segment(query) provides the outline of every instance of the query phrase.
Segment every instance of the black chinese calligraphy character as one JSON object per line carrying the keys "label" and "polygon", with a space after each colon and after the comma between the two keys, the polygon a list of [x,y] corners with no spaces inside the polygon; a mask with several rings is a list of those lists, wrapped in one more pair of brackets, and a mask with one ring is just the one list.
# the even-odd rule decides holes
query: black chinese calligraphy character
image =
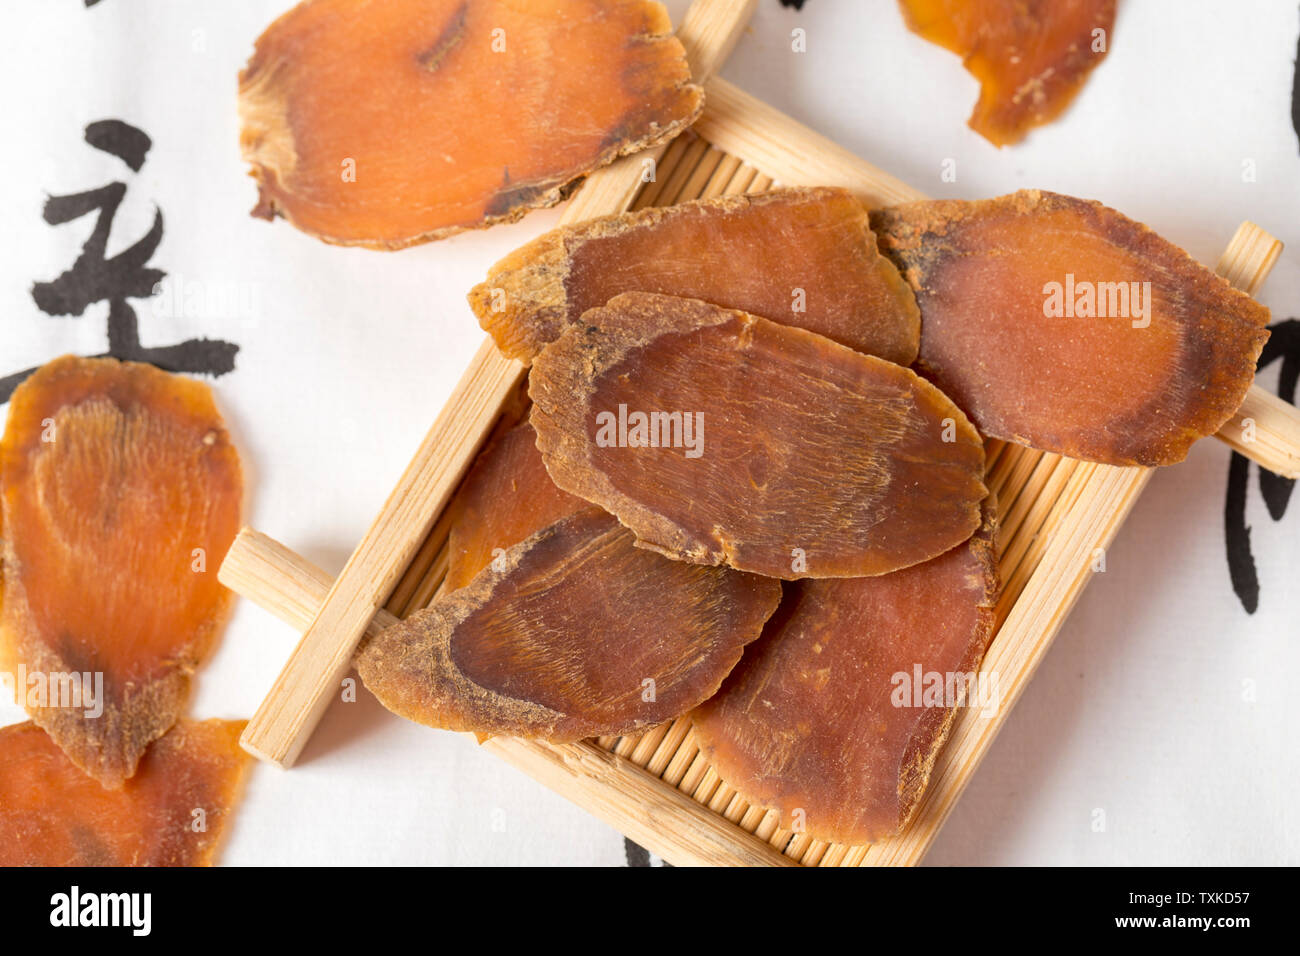
{"label": "black chinese calligraphy character", "polygon": [[[193,339],[171,346],[145,346],[140,342],[138,317],[129,299],[152,297],[166,272],[148,265],[163,236],[163,215],[156,207],[150,231],[126,249],[110,258],[107,249],[114,219],[128,189],[123,182],[116,182],[77,194],[49,197],[43,209],[43,219],[52,226],[63,225],[93,213],[96,217],[93,230],[72,266],[53,280],[34,283],[32,294],[35,304],[50,316],[81,316],[90,304],[108,303],[108,357],[150,363],[168,371],[219,376],[232,370],[238,346],[222,340]],[[86,143],[121,160],[131,171],[139,172],[152,144],[146,133],[119,120],[105,120],[89,124],[85,130]],[[7,401],[15,388],[34,371],[34,367],[0,379],[0,403]]]}
{"label": "black chinese calligraphy character", "polygon": [[[1252,614],[1257,610],[1259,601],[1259,583],[1251,545],[1251,528],[1245,523],[1251,462],[1241,454],[1233,453],[1230,465],[1225,508],[1225,525],[1227,560],[1233,589],[1247,612]],[[1279,359],[1282,363],[1279,374],[1278,395],[1294,405],[1300,370],[1300,320],[1288,319],[1270,326],[1271,335],[1262,352],[1257,367],[1260,371]],[[1285,514],[1295,482],[1261,468],[1259,472],[1259,490],[1271,519],[1280,521]]]}
{"label": "black chinese calligraphy character", "polygon": [[1300,138],[1300,37],[1297,41],[1295,67],[1294,65],[1291,98],[1291,116],[1293,128],[1298,138]]}

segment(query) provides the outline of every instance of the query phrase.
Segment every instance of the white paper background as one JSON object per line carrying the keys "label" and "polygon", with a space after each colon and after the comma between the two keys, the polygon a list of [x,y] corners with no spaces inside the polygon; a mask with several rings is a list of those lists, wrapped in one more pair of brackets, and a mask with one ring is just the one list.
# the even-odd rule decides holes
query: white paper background
{"label": "white paper background", "polygon": [[[158,317],[147,300],[135,302],[145,344],[169,344],[197,335],[239,344],[236,371],[214,382],[249,472],[251,523],[336,572],[373,517],[482,338],[462,296],[496,258],[557,222],[557,210],[534,213],[520,223],[392,254],[325,246],[284,224],[250,219],[255,190],[239,158],[234,89],[253,40],[290,0],[207,3],[191,0],[29,0],[11,5],[0,64],[6,96],[0,164],[0,376],[65,353],[104,351],[106,305],[92,305],[82,318],[48,318],[31,301],[30,286],[70,267],[92,227],[91,217],[53,228],[41,220],[43,200],[121,180],[129,185],[110,240],[109,255],[139,239],[160,207],[166,234],[151,263],[172,277],[243,295],[250,308]],[[1227,448],[1207,440],[1183,464],[1157,474],[952,817],[928,859],[931,864],[1300,863],[1294,794],[1300,787],[1289,676],[1296,673],[1300,504],[1272,522],[1253,483],[1248,511],[1262,591],[1258,613],[1247,616],[1231,590],[1223,548]],[[998,152],[964,126],[977,90],[956,57],[907,33],[892,0],[809,0],[801,13],[761,0],[753,23],[722,75],[931,194],[980,198],[1031,185],[1100,199],[1147,223],[1211,265],[1241,220],[1250,217],[1290,244],[1300,221],[1300,152],[1288,117],[1298,8],[1291,0],[1122,0],[1111,53],[1065,118]],[[335,704],[295,771],[257,766],[224,855],[225,864],[623,864],[623,840],[612,830],[461,738],[399,721],[363,692],[358,704]],[[215,658],[201,671],[193,715],[250,716],[296,638],[264,611],[242,601]],[[81,140],[87,122],[116,117],[147,131],[154,145],[139,175]],[[1300,268],[1287,251],[1261,295],[1279,320],[1300,313]],[[793,28],[807,31],[807,53],[790,51]],[[939,180],[944,159],[957,161],[957,182]],[[1242,182],[1243,161],[1254,160],[1257,181]],[[1105,811],[1106,831],[1093,832],[1095,810]],[[23,719],[4,703],[0,723]],[[687,4],[668,3],[676,21]]]}

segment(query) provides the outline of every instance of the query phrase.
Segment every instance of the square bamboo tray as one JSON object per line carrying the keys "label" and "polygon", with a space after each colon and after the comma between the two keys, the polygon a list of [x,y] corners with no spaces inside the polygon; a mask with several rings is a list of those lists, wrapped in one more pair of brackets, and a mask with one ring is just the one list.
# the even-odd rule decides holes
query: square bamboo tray
{"label": "square bamboo tray", "polygon": [[[986,443],[988,485],[999,501],[999,559],[1004,588],[996,613],[996,632],[980,670],[980,681],[996,681],[1000,704],[991,715],[973,706],[960,709],[919,806],[901,835],[866,847],[829,844],[778,828],[776,813],[751,804],[724,782],[700,754],[687,716],[635,737],[605,738],[564,745],[509,738],[490,739],[483,746],[612,825],[674,865],[906,865],[919,863],[976,769],[1150,476],[1150,469],[1098,465],[991,440]],[[337,581],[284,546],[251,529],[242,530],[220,570],[221,581],[306,633],[246,734],[243,745],[257,756],[285,766],[292,764],[348,668],[357,640],[428,604],[437,594],[446,570],[446,506],[482,444],[526,413],[526,368],[502,357],[488,338],[478,352],[399,483]],[[707,78],[705,113],[692,129],[661,149],[625,158],[592,175],[565,212],[563,222],[703,197],[761,192],[777,185],[835,185],[849,188],[870,208],[923,198],[921,194],[723,80]],[[1300,419],[1289,405],[1254,387],[1241,410],[1218,437],[1272,470],[1294,476],[1300,468]],[[753,7],[753,0],[696,0],[680,31],[697,78],[709,77],[729,51]],[[1253,294],[1276,261],[1282,244],[1257,227],[1243,223],[1216,269],[1236,286]]]}

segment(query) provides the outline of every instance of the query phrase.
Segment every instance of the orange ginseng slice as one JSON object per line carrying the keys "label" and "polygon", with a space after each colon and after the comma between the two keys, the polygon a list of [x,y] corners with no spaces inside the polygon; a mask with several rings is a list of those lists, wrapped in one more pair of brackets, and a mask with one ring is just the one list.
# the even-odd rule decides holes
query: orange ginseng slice
{"label": "orange ginseng slice", "polygon": [[0,663],[23,675],[22,701],[31,715],[85,772],[112,788],[131,776],[147,746],[175,722],[187,697],[192,673],[210,650],[227,612],[231,594],[217,582],[217,569],[237,531],[242,501],[240,461],[205,384],[140,364],[65,356],[42,367],[14,391],[0,451],[0,491],[3,495],[3,599],[0,603]]}
{"label": "orange ginseng slice", "polygon": [[690,81],[688,62],[661,3],[642,0],[306,0],[277,20],[262,35],[240,80],[241,145],[260,187],[259,216],[283,215],[298,228],[329,242],[396,249],[470,228],[518,218],[531,208],[554,204],[572,182],[621,155],[666,141],[695,120],[703,95]]}
{"label": "orange ginseng slice", "polygon": [[587,502],[557,488],[546,471],[535,443],[535,432],[526,420],[504,433],[480,453],[448,508],[451,524],[448,539],[448,568],[443,588],[453,590],[464,586],[495,559],[504,555],[504,551],[557,520],[589,506]]}
{"label": "orange ginseng slice", "polygon": [[557,521],[507,550],[501,562],[485,569],[467,586],[448,594],[364,643],[355,664],[367,687],[394,713],[427,725],[488,736],[513,735],[567,742],[589,736],[637,732],[681,715],[712,695],[778,604],[782,587],[774,579],[676,562],[633,546],[633,535],[600,509],[588,508]]}
{"label": "orange ginseng slice", "polygon": [[983,527],[969,541],[924,564],[879,577],[798,582],[787,586],[786,596],[758,641],[751,645],[718,694],[692,713],[696,739],[720,776],[752,802],[781,812],[781,827],[800,829],[810,838],[856,845],[896,834],[908,820],[924,792],[937,753],[948,735],[958,703],[992,705],[974,678],[991,637],[998,586],[994,547],[993,504],[986,501]]}
{"label": "orange ginseng slice", "polygon": [[970,536],[979,524],[984,454],[978,434],[962,412],[937,389],[908,369],[855,351],[813,333],[697,300],[628,292],[593,310],[540,353],[530,374],[531,418],[546,467],[557,485],[612,512],[637,535],[639,545],[687,562],[722,565],[779,578],[853,577],[887,573],[937,556]]}
{"label": "orange ginseng slice", "polygon": [[913,32],[963,57],[964,65],[981,83],[981,94],[969,121],[970,127],[998,147],[1020,141],[1031,128],[1048,123],[1064,111],[1108,51],[1115,17],[1116,0],[900,0],[906,24]]}
{"label": "orange ginseng slice", "polygon": [[76,767],[40,727],[30,722],[0,728],[0,866],[196,866],[212,864],[239,798],[250,759],[237,744],[245,722],[217,720],[199,722],[182,720],[149,747],[135,776],[118,789],[107,790]]}
{"label": "orange ginseng slice", "polygon": [[625,291],[657,292],[700,299],[813,331],[852,348],[909,366],[916,358],[920,323],[914,296],[891,262],[879,253],[863,207],[849,192],[836,188],[794,188],[765,193],[694,201],[583,222],[547,233],[503,259],[469,295],[472,307],[503,353],[527,362],[586,311]]}
{"label": "orange ginseng slice", "polygon": [[1113,464],[1163,465],[1181,461],[1196,438],[1215,433],[1239,407],[1253,379],[1257,359],[1267,338],[1268,310],[1144,226],[1101,204],[1046,192],[1026,191],[978,202],[940,201],[909,204],[872,214],[883,249],[893,257],[916,292],[923,318],[919,370],[948,394],[987,435],[1078,458]]}

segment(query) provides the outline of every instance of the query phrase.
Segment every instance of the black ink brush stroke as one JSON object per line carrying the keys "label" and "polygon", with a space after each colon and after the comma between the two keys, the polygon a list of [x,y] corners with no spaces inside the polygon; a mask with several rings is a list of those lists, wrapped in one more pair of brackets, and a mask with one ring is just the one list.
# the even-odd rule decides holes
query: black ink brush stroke
{"label": "black ink brush stroke", "polygon": [[[649,851],[625,836],[624,843],[625,855],[628,867],[637,868],[653,866]],[[671,864],[661,860],[661,867],[671,868]]]}
{"label": "black ink brush stroke", "polygon": [[152,145],[150,137],[140,129],[119,120],[109,119],[90,123],[86,128],[84,134],[85,141],[95,148],[115,156],[123,161],[135,172],[139,172]]}
{"label": "black ink brush stroke", "polygon": [[[1254,614],[1259,606],[1260,587],[1251,542],[1251,530],[1246,520],[1251,461],[1235,452],[1231,456],[1225,505],[1225,535],[1226,555],[1232,587],[1247,613]],[[1271,335],[1262,352],[1256,369],[1261,370],[1280,359],[1282,364],[1279,374],[1278,396],[1294,405],[1300,371],[1300,320],[1288,319],[1270,326]],[[1259,473],[1259,489],[1272,521],[1280,521],[1286,512],[1296,482],[1260,468]]]}
{"label": "black ink brush stroke", "polygon": [[[93,357],[111,357],[127,361],[147,362],[170,372],[221,376],[233,370],[238,346],[226,341],[198,338],[167,346],[145,346],[140,341],[138,316],[128,300],[152,297],[166,273],[148,264],[163,238],[164,225],[162,213],[156,208],[150,231],[125,250],[109,259],[106,254],[113,223],[127,189],[123,182],[116,182],[80,193],[47,198],[42,218],[51,226],[63,225],[93,213],[96,217],[94,228],[73,265],[53,280],[34,282],[30,293],[39,309],[51,316],[82,316],[88,306],[102,302],[108,303],[107,330],[108,352]],[[141,168],[152,143],[145,132],[120,120],[102,120],[87,125],[84,133],[87,144],[117,157],[135,172]],[[0,403],[7,402],[18,385],[36,370],[35,366],[0,378]]]}
{"label": "black ink brush stroke", "polygon": [[1291,117],[1293,128],[1298,138],[1300,138],[1300,36],[1297,40],[1295,66],[1294,64],[1291,106]]}
{"label": "black ink brush stroke", "polygon": [[[239,346],[226,341],[203,338],[195,338],[171,346],[155,347],[138,347],[135,351],[116,349],[92,355],[87,358],[113,358],[125,361],[136,361],[151,364],[165,371],[180,374],[221,376],[233,371]],[[0,405],[8,402],[19,385],[38,370],[39,365],[0,378]]]}
{"label": "black ink brush stroke", "polygon": [[42,216],[49,225],[61,225],[97,211],[96,224],[81,253],[70,268],[52,281],[34,283],[32,297],[40,309],[51,316],[80,316],[89,304],[126,297],[145,298],[154,295],[154,289],[166,275],[164,271],[146,266],[163,237],[163,220],[161,211],[156,208],[152,226],[145,236],[111,259],[106,258],[106,249],[114,218],[126,193],[126,184],[117,182],[76,195],[49,197]]}
{"label": "black ink brush stroke", "polygon": [[649,851],[629,839],[624,837],[624,849],[628,867],[636,868],[651,867]]}

